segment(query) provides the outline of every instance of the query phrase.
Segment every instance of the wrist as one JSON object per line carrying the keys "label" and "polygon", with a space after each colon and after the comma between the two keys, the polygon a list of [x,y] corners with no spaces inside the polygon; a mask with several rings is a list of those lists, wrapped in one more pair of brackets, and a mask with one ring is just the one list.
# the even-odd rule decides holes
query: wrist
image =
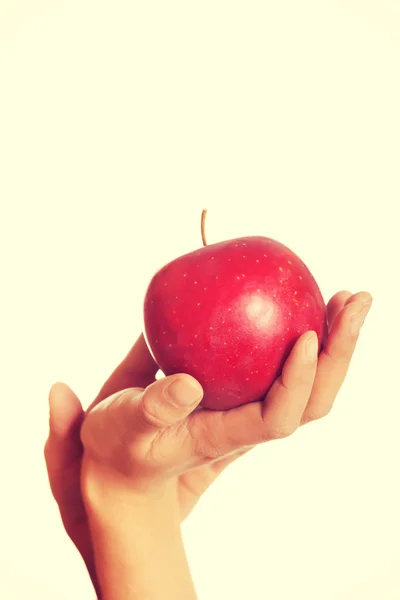
{"label": "wrist", "polygon": [[180,519],[177,485],[175,479],[161,480],[127,477],[111,468],[107,465],[101,464],[90,458],[84,457],[82,465],[81,484],[82,495],[87,512],[97,519],[112,522],[115,517],[120,518],[121,514],[140,515],[144,518],[151,517],[152,513],[165,514],[169,521],[179,525]]}
{"label": "wrist", "polygon": [[195,600],[196,596],[186,558],[180,525],[176,482],[170,481],[153,487],[147,492],[135,487],[123,484],[118,478],[117,484],[109,477],[102,479],[101,473],[96,470],[96,477],[92,471],[90,477],[85,478],[85,502],[93,546],[97,571],[103,600],[171,600]]}

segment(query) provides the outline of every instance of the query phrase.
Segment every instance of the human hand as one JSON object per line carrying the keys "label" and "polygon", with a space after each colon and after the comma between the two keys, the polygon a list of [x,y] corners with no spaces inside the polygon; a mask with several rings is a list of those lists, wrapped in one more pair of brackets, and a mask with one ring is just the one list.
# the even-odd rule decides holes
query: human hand
{"label": "human hand", "polygon": [[[175,425],[168,425],[162,435],[153,426],[151,435],[147,439],[160,455],[166,447],[169,462],[182,441],[182,452],[179,456],[180,466],[161,462],[157,458],[155,471],[171,474],[175,468],[177,491],[182,520],[186,517],[202,494],[228,464],[259,442],[289,435],[300,425],[328,414],[345,377],[358,337],[357,333],[348,330],[352,316],[366,302],[370,301],[370,294],[360,293],[353,296],[348,292],[339,292],[328,303],[329,338],[317,362],[304,365],[302,356],[306,334],[297,343],[286,363],[284,370],[263,403],[255,403],[224,412],[197,411]],[[45,451],[50,483],[67,532],[81,553],[95,583],[92,548],[86,513],[82,498],[80,483],[83,450],[80,438],[80,428],[85,414],[78,399],[64,384],[58,384],[52,388],[50,396],[50,432]],[[88,413],[105,398],[123,389],[135,387],[145,388],[154,382],[157,369],[141,336],[130,353],[103,387]],[[125,401],[130,406],[144,406],[142,391],[135,391],[136,401],[124,393]],[[145,397],[154,397],[155,385]],[[101,411],[91,417],[101,419]],[[185,471],[193,463],[199,465]],[[165,386],[165,380],[156,385]],[[94,428],[96,421],[91,420]]]}
{"label": "human hand", "polygon": [[[129,388],[108,398],[88,411],[82,427],[81,436],[85,452],[86,467],[82,484],[89,489],[93,481],[101,481],[101,493],[131,494],[148,494],[154,491],[158,494],[165,485],[173,480],[176,486],[177,502],[181,505],[182,482],[190,481],[193,469],[206,468],[222,460],[230,462],[235,456],[260,443],[292,434],[300,425],[324,416],[329,412],[347,371],[359,332],[351,331],[352,315],[366,302],[369,308],[370,295],[361,292],[350,301],[349,294],[342,294],[332,300],[329,307],[331,314],[337,302],[346,304],[333,323],[325,348],[317,361],[317,344],[307,344],[312,340],[316,342],[316,333],[306,333],[299,338],[286,362],[281,376],[277,379],[264,400],[224,411],[195,410],[202,399],[202,388],[191,376],[183,374],[169,376],[155,382],[145,388]],[[307,357],[307,348],[312,348],[311,355]]]}

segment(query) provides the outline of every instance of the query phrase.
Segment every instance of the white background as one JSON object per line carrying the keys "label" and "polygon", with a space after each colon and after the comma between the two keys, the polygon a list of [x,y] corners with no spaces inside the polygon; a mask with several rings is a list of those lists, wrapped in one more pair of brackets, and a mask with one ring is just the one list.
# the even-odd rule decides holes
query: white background
{"label": "white background", "polygon": [[186,545],[200,600],[294,600],[400,600],[399,496],[399,258],[398,223],[400,144],[400,4],[395,0],[324,0],[156,2],[73,0],[0,0],[0,237],[1,275],[0,596],[3,600],[92,598],[91,588],[78,554],[65,535],[47,485],[42,449],[47,433],[47,393],[57,379],[69,383],[87,406],[141,330],[143,294],[154,271],[167,261],[200,245],[200,209],[208,208],[208,242],[252,234],[277,238],[299,254],[314,274],[327,301],[339,289],[369,290],[375,298],[348,376],[331,417],[302,429],[293,437],[258,448],[229,469],[204,497],[185,526]]}

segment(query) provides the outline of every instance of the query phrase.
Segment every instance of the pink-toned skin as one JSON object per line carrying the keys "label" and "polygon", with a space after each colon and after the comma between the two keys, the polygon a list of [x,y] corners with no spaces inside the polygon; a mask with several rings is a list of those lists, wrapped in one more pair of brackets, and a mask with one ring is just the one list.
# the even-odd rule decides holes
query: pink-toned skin
{"label": "pink-toned skin", "polygon": [[152,279],[147,290],[144,305],[145,339],[158,365],[165,375],[188,373],[200,382],[204,390],[203,407],[216,410],[228,409],[263,398],[281,371],[284,362],[298,337],[310,329],[317,333],[321,350],[327,334],[326,306],[317,283],[307,267],[295,253],[277,241],[264,237],[244,237],[206,246],[176,259],[159,270]]}

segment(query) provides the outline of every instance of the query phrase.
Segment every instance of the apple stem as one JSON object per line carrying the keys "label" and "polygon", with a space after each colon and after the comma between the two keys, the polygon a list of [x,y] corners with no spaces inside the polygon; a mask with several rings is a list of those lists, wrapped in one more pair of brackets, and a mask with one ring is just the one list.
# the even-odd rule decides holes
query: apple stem
{"label": "apple stem", "polygon": [[201,231],[203,246],[207,246],[206,236],[205,231],[205,222],[207,211],[206,209],[203,209],[201,217]]}

